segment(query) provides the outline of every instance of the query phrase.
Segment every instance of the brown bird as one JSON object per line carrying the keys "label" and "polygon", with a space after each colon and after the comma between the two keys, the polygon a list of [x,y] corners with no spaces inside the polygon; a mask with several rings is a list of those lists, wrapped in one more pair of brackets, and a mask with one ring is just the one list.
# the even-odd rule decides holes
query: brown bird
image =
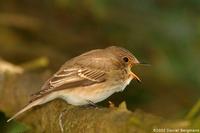
{"label": "brown bird", "polygon": [[46,82],[42,87],[40,91],[32,95],[29,103],[21,110],[13,116],[6,122],[8,122],[16,117],[22,113],[35,106],[44,104],[56,98],[60,98],[73,105],[81,105],[94,104],[104,100],[113,94],[113,93],[123,91],[128,84],[129,84],[132,79],[135,79],[140,82],[142,81],[131,71],[132,66],[140,63],[133,54],[132,54],[127,50],[123,48],[115,46],[111,46],[104,49],[100,49],[92,50],[88,52],[82,54],[69,60],[49,79]]}

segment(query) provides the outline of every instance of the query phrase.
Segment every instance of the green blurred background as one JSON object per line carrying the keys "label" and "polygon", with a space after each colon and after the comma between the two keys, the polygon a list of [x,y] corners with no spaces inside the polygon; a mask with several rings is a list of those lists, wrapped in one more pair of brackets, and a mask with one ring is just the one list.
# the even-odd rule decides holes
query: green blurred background
{"label": "green blurred background", "polygon": [[151,67],[140,66],[133,68],[135,73],[142,79],[143,83],[139,84],[134,81],[130,84],[124,92],[113,95],[106,101],[100,104],[107,106],[108,100],[112,101],[117,105],[123,101],[127,102],[128,109],[134,111],[137,107],[147,112],[167,118],[175,118],[184,116],[196,102],[200,96],[200,0],[118,0],[42,0],[0,0],[0,57],[15,64],[21,64],[40,57],[46,57],[50,60],[50,64],[43,71],[49,70],[53,73],[67,60],[86,51],[97,48],[104,48],[111,45],[115,45],[124,47],[131,51],[140,61],[150,63]]}

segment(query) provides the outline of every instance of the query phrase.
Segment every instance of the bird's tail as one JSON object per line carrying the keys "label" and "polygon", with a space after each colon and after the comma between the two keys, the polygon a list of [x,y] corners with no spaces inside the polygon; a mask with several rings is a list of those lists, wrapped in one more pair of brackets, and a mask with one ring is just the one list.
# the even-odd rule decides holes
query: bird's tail
{"label": "bird's tail", "polygon": [[22,109],[14,115],[9,119],[6,121],[9,122],[15,118],[19,115],[28,110],[35,106],[40,105],[41,104],[41,100],[43,99],[39,99],[37,100],[32,102],[28,104]]}

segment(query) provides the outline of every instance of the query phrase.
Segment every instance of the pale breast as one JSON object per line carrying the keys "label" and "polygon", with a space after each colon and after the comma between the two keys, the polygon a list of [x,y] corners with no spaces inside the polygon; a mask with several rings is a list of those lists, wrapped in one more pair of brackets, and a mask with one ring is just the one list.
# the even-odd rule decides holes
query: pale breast
{"label": "pale breast", "polygon": [[117,84],[118,85],[108,86],[106,85],[92,86],[84,88],[78,88],[71,91],[65,92],[60,93],[60,98],[64,99],[66,101],[70,104],[75,105],[84,105],[89,104],[88,100],[94,102],[92,103],[97,103],[102,101],[106,99],[114,93],[117,92],[123,91],[128,84],[129,84],[132,79],[133,78],[128,78],[125,82]]}
{"label": "pale breast", "polygon": [[129,85],[132,79],[132,77],[131,77],[127,79],[122,86],[120,91],[122,91],[127,87],[125,86]]}

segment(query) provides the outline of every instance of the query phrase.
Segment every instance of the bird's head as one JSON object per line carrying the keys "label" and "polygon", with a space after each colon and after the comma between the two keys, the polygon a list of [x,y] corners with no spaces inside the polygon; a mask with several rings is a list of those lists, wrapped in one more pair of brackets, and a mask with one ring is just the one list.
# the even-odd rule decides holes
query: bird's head
{"label": "bird's head", "polygon": [[[107,51],[114,55],[118,62],[121,67],[123,68],[131,71],[131,68],[136,65],[140,64],[140,63],[136,57],[129,51],[123,48],[115,46],[111,46],[105,49],[107,50]],[[131,74],[133,77],[133,79],[135,79],[139,82],[141,82],[140,78],[135,74],[132,71]]]}

